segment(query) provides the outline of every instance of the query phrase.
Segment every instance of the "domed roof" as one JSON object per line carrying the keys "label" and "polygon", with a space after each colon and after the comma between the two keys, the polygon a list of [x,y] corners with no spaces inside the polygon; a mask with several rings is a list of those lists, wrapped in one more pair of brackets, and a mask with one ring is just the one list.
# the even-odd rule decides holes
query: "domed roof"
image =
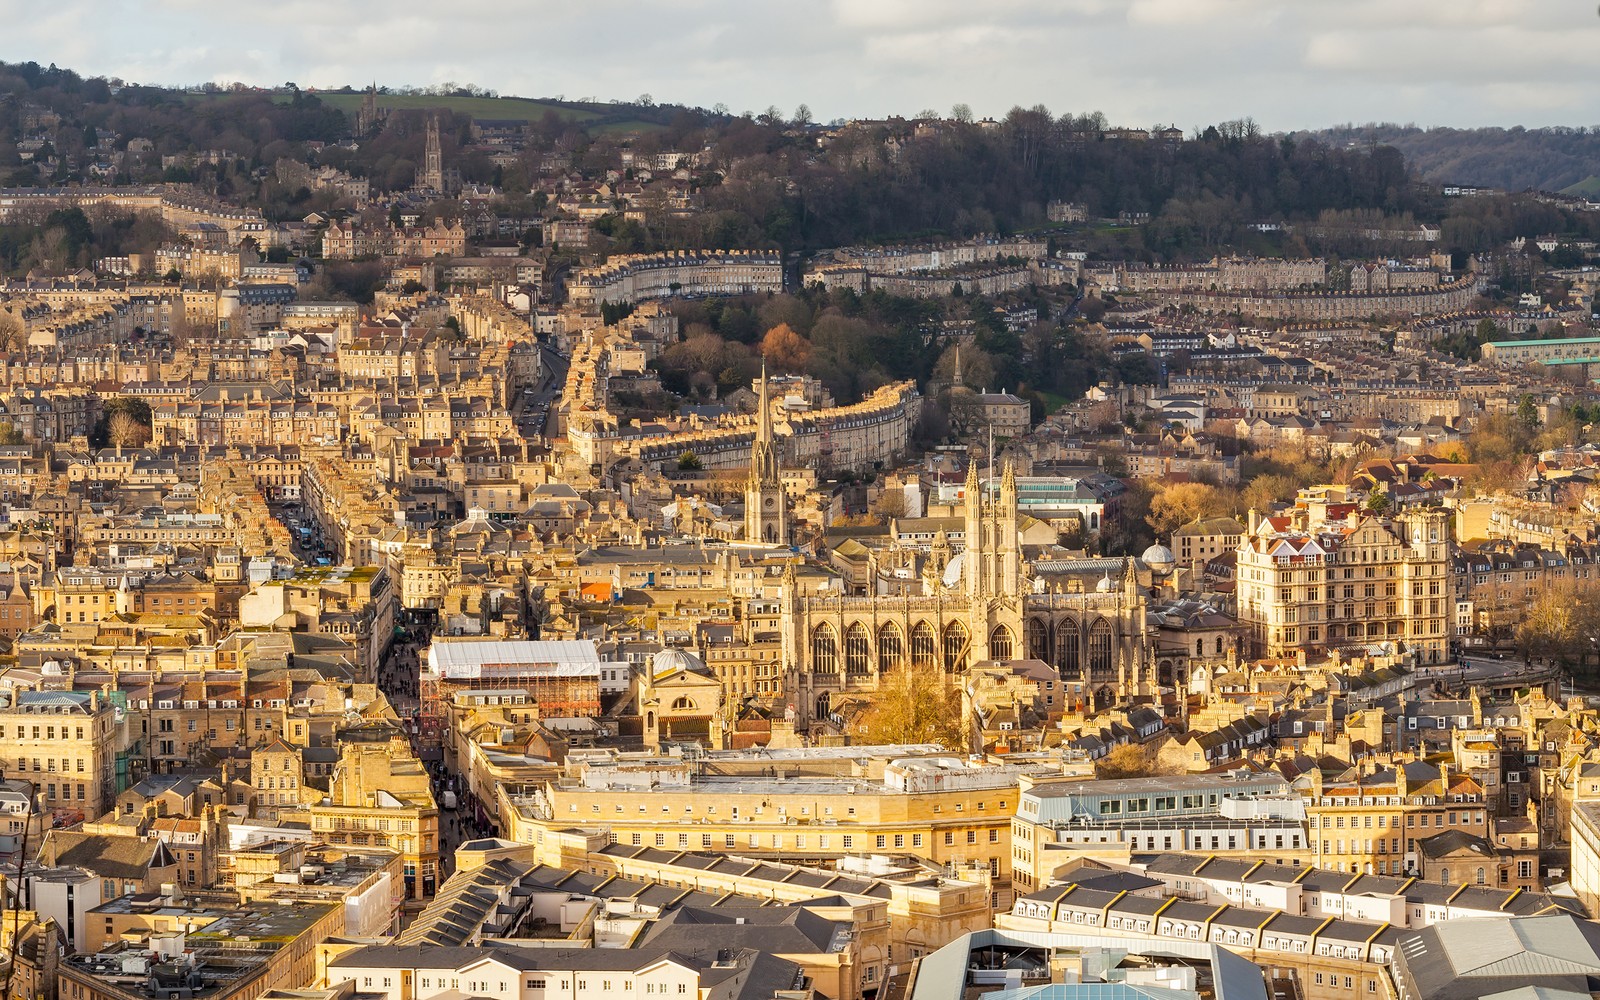
{"label": "domed roof", "polygon": [[1115,586],[1108,573],[1096,584],[1096,593],[1109,593],[1113,591]]}
{"label": "domed roof", "polygon": [[1173,565],[1176,561],[1173,552],[1167,547],[1159,543],[1156,543],[1147,548],[1140,557],[1145,564],[1153,569],[1164,569]]}
{"label": "domed roof", "polygon": [[667,647],[652,655],[651,666],[652,677],[658,679],[681,671],[708,675],[709,670],[701,659],[695,654],[681,648]]}
{"label": "domed roof", "polygon": [[962,578],[964,561],[963,557],[965,552],[956,554],[942,570],[941,581],[946,588],[955,588],[960,585]]}

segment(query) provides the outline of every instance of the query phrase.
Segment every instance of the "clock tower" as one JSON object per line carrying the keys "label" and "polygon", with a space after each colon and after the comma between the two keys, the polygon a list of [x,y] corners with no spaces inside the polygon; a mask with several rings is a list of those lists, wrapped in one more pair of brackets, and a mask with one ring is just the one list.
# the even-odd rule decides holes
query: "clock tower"
{"label": "clock tower", "polygon": [[788,544],[790,540],[787,520],[786,499],[782,482],[777,446],[773,439],[767,372],[763,363],[758,398],[758,424],[752,451],[751,466],[745,489],[745,537],[746,541],[773,544]]}

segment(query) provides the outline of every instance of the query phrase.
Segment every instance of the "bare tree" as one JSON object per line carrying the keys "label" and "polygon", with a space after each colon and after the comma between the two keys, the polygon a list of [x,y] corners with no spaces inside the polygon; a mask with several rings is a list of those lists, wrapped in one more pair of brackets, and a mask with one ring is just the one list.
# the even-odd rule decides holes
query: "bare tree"
{"label": "bare tree", "polygon": [[119,411],[112,414],[107,423],[107,441],[112,446],[126,448],[138,448],[148,444],[152,436],[151,428],[126,411]]}
{"label": "bare tree", "polygon": [[1166,538],[1177,528],[1201,518],[1226,513],[1227,506],[1223,494],[1215,488],[1204,484],[1191,482],[1169,484],[1152,498],[1150,511],[1146,519],[1159,538]]}
{"label": "bare tree", "polygon": [[187,346],[193,336],[193,329],[187,317],[186,310],[182,299],[178,298],[172,303],[169,321],[169,335],[173,344],[180,347]]}
{"label": "bare tree", "polygon": [[1116,747],[1096,764],[1096,778],[1122,778],[1152,776],[1175,773],[1172,769],[1163,766],[1159,759],[1156,748],[1150,745],[1128,743]]}
{"label": "bare tree", "polygon": [[7,312],[0,311],[0,350],[8,352],[20,352],[25,349],[27,340],[25,327],[17,317]]}
{"label": "bare tree", "polygon": [[950,684],[936,665],[898,666],[886,674],[872,706],[861,721],[859,734],[865,744],[885,744],[939,743],[949,748],[964,746],[961,696],[956,687]]}
{"label": "bare tree", "polygon": [[874,509],[877,514],[886,521],[892,519],[905,518],[909,512],[909,506],[904,488],[897,485],[892,487],[886,487],[880,490],[874,502]]}
{"label": "bare tree", "polygon": [[1600,599],[1592,592],[1593,588],[1566,581],[1549,587],[1529,607],[1516,632],[1517,646],[1523,656],[1531,659],[1558,662],[1567,666],[1584,663],[1589,655],[1600,655],[1594,638],[1600,634]]}

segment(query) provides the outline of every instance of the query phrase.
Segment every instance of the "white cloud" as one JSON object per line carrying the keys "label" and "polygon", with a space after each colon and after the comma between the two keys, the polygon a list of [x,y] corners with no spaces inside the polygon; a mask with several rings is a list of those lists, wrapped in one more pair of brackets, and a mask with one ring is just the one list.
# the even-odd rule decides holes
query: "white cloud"
{"label": "white cloud", "polygon": [[0,0],[0,60],[52,62],[87,73],[177,84],[223,79],[303,85],[473,83],[505,93],[630,98],[647,91],[660,101],[757,109],[808,103],[819,117],[884,115],[968,101],[979,114],[1003,115],[1010,106],[1043,103],[1057,111],[1103,109],[1113,120],[1145,125],[1170,121],[1188,128],[1246,114],[1277,130],[1354,120],[1395,120],[1456,125],[1600,122],[1600,96],[1591,85],[1593,53],[1600,50],[1600,21],[1592,4],[1521,0],[994,0],[793,0],[783,5],[731,0],[617,0],[601,5],[546,0],[286,0],[274,5],[218,3],[214,0],[122,0],[109,17],[103,0]]}
{"label": "white cloud", "polygon": [[1135,0],[1128,7],[1128,21],[1135,25],[1154,27],[1185,27],[1197,25],[1214,26],[1220,19],[1227,27],[1237,30],[1252,30],[1263,23],[1275,20],[1279,5],[1261,0]]}

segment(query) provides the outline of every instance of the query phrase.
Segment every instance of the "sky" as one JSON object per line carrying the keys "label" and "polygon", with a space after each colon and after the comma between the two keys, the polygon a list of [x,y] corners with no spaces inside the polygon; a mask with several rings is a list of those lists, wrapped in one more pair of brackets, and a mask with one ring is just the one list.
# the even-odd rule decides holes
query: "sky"
{"label": "sky", "polygon": [[138,83],[184,85],[215,81],[310,88],[379,83],[390,87],[472,83],[506,95],[630,100],[647,93],[658,102],[789,114],[804,101],[818,120],[913,114],[966,102],[977,116],[1002,117],[1011,106],[1043,104],[1055,113],[1101,110],[1117,125],[1194,127],[1249,116],[1271,131],[1373,122],[1430,125],[1600,126],[1600,13],[1594,0],[791,0],[277,0],[0,0],[0,61],[30,60]]}

